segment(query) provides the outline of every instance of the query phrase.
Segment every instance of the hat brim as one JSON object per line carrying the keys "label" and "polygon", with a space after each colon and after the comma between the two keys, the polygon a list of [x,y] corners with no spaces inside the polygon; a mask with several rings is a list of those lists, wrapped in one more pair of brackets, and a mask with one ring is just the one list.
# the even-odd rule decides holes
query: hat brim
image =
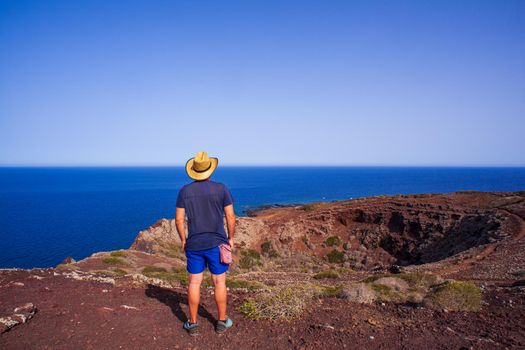
{"label": "hat brim", "polygon": [[218,163],[218,158],[210,157],[211,165],[209,169],[203,172],[198,172],[193,169],[194,158],[189,159],[186,164],[186,169],[187,175],[191,178],[195,180],[204,180],[210,177],[217,167]]}

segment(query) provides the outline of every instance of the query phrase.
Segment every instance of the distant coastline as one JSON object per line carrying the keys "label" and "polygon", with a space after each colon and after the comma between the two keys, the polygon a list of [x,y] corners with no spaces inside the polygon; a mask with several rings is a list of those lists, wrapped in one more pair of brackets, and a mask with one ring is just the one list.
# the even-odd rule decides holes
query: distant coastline
{"label": "distant coastline", "polygon": [[[55,266],[66,256],[82,259],[97,251],[107,251],[129,246],[137,233],[163,217],[169,218],[174,216],[176,194],[179,188],[189,181],[181,167],[123,167],[71,168],[13,167],[0,169],[0,218],[3,224],[0,234],[0,248],[3,252],[0,258],[0,267],[44,267]],[[516,191],[525,189],[525,168],[365,167],[244,167],[224,166],[218,168],[212,180],[227,183],[233,195],[237,214],[244,215],[263,206],[285,206],[316,202],[325,202],[374,196],[419,193],[445,193],[467,190],[492,191]]]}

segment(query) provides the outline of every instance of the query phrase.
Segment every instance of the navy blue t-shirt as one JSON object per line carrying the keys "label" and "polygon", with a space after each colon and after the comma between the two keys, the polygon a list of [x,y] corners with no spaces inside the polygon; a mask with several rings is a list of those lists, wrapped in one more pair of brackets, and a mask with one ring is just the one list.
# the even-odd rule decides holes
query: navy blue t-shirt
{"label": "navy blue t-shirt", "polygon": [[184,208],[188,221],[188,236],[186,244],[186,249],[191,251],[209,249],[228,242],[227,236],[224,227],[224,207],[233,203],[233,200],[230,192],[224,184],[208,180],[203,181],[195,181],[182,187],[179,192],[176,204],[177,208]]}

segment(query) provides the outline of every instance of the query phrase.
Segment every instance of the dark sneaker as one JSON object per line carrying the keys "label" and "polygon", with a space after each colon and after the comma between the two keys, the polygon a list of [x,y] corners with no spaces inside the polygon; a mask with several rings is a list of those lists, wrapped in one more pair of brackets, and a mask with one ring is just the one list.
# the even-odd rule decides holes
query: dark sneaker
{"label": "dark sneaker", "polygon": [[199,326],[198,323],[191,323],[188,321],[187,321],[183,324],[183,328],[187,331],[190,336],[193,336],[198,335],[198,330]]}
{"label": "dark sneaker", "polygon": [[230,328],[233,326],[233,321],[229,318],[227,317],[226,321],[224,321],[218,320],[215,329],[216,333],[218,333],[220,334],[225,332]]}

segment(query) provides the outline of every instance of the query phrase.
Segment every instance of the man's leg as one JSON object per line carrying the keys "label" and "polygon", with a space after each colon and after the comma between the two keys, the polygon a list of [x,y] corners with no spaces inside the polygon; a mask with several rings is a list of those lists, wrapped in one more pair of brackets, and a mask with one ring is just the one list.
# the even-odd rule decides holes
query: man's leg
{"label": "man's leg", "polygon": [[200,298],[200,288],[203,278],[203,272],[196,274],[189,274],[188,296],[188,300],[189,312],[190,315],[189,319],[190,323],[197,323],[197,317],[198,309]]}
{"label": "man's leg", "polygon": [[212,278],[215,288],[215,300],[217,305],[218,313],[218,320],[226,320],[227,297],[226,282],[226,272],[218,275],[212,274]]}

